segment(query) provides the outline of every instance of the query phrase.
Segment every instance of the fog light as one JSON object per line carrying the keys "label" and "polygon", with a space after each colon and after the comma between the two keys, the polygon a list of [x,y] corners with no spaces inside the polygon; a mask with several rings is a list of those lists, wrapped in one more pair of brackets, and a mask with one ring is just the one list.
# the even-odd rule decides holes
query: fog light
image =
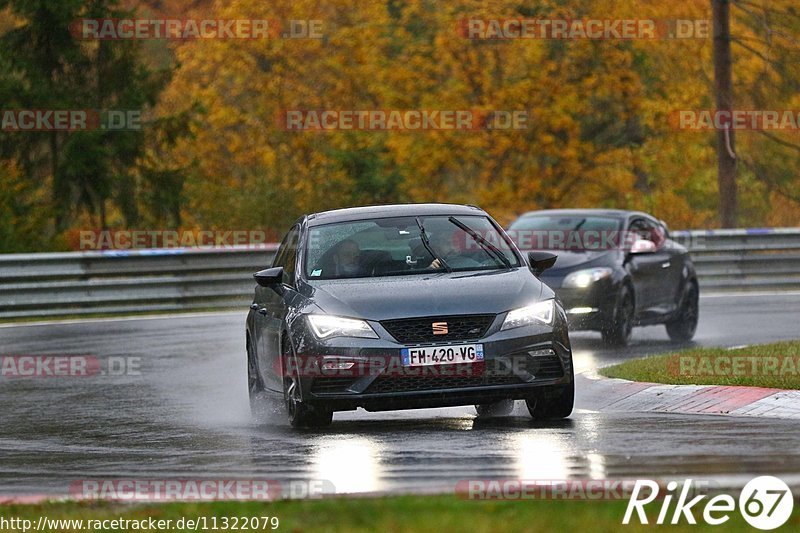
{"label": "fog light", "polygon": [[322,370],[349,370],[356,364],[353,362],[329,361],[322,363]]}
{"label": "fog light", "polygon": [[528,352],[528,355],[533,357],[550,356],[556,355],[554,350],[552,349],[540,349],[538,350],[532,350]]}
{"label": "fog light", "polygon": [[567,311],[568,314],[588,314],[594,312],[595,312],[599,309],[588,307],[575,307],[577,308],[572,308]]}

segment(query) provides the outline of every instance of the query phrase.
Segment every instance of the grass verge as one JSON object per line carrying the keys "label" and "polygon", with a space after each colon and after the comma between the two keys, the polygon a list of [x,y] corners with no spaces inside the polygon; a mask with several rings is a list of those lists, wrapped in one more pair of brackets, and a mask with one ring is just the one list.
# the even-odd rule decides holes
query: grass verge
{"label": "grass verge", "polygon": [[785,389],[800,389],[800,341],[790,341],[734,349],[716,348],[695,348],[674,353],[633,360],[601,369],[600,373],[607,377],[638,381],[671,384],[698,384],[763,387]]}
{"label": "grass verge", "polygon": [[[580,531],[615,532],[621,529],[633,531],[651,530],[660,508],[660,502],[647,507],[651,525],[634,524],[622,527],[621,523],[627,505],[627,501],[470,501],[451,495],[438,496],[404,496],[380,498],[330,498],[318,500],[259,502],[172,503],[166,504],[128,505],[99,502],[71,502],[18,506],[0,506],[0,517],[29,519],[35,525],[39,518],[83,520],[84,532],[89,524],[85,520],[141,519],[172,520],[169,531],[182,531],[194,529],[175,527],[177,520],[205,517],[207,530],[211,530],[213,517],[217,518],[217,530],[223,530],[222,519],[227,517],[231,526],[235,517],[279,517],[279,526],[275,531],[309,531],[346,532],[461,531],[494,533],[508,531]],[[732,512],[724,527],[725,531],[754,531],[737,512]],[[701,524],[691,525],[667,526],[670,531],[700,531],[713,528],[702,524],[702,510],[695,516]],[[800,526],[800,513],[796,504],[794,514],[782,529],[796,531]],[[63,525],[57,531],[79,531],[78,527]],[[126,531],[110,524],[104,531]],[[270,524],[265,528],[259,527],[250,531],[273,531]],[[0,531],[20,531],[5,528]]]}

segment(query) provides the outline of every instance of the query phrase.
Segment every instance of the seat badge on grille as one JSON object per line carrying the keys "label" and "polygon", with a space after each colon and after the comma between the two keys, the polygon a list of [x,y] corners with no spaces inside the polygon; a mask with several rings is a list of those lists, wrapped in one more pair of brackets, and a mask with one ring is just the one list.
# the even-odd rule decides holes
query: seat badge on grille
{"label": "seat badge on grille", "polygon": [[448,334],[448,326],[447,322],[433,322],[432,325],[432,330],[434,335],[444,335]]}

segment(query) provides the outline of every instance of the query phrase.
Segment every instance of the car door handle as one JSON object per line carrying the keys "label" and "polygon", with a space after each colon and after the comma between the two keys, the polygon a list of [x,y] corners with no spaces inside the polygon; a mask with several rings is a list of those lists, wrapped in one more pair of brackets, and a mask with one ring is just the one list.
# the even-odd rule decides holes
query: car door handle
{"label": "car door handle", "polygon": [[667,268],[671,266],[671,262],[668,261],[661,264],[661,268],[663,269]]}

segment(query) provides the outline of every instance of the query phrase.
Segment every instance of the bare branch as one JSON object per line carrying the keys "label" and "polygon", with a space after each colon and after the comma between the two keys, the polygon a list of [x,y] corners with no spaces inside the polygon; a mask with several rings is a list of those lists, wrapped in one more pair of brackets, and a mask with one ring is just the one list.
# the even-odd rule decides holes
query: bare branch
{"label": "bare branch", "polygon": [[786,147],[800,152],[800,145],[789,142],[782,139],[775,135],[765,131],[761,130],[757,130],[758,133],[776,143]]}

